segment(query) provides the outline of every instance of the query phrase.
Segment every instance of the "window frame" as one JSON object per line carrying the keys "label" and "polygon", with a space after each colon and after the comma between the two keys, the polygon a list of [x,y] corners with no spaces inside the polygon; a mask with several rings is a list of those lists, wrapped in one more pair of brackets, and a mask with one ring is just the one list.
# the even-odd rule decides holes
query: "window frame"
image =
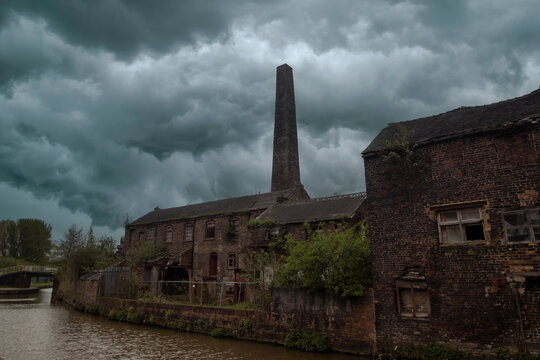
{"label": "window frame", "polygon": [[166,243],[168,244],[173,242],[173,232],[172,225],[171,227],[170,225],[165,228],[164,239],[164,243]]}
{"label": "window frame", "polygon": [[[540,214],[540,208],[535,208],[531,209],[524,209],[509,211],[504,211],[502,214],[502,221],[504,229],[505,237],[507,244],[517,244],[536,243],[540,242],[540,232],[537,236],[535,233],[535,228],[540,228],[540,224],[537,225],[532,223],[531,215],[536,212]],[[521,241],[510,241],[508,234],[508,230],[513,229],[519,229],[526,228],[529,233],[529,240]],[[519,226],[507,225],[507,221],[505,219],[505,215],[511,215],[514,214],[525,214],[527,223],[525,228],[523,225]]]}
{"label": "window frame", "polygon": [[[396,283],[396,289],[397,311],[399,316],[404,319],[410,319],[426,321],[431,319],[431,315],[430,293],[426,282],[422,281],[417,281],[398,280]],[[415,303],[414,300],[414,293],[415,289],[425,291],[425,295],[427,300],[427,316],[417,316]],[[402,301],[400,291],[403,289],[411,291],[412,307],[412,313],[404,313],[402,309],[401,303]]]}
{"label": "window frame", "polygon": [[[237,254],[235,253],[229,253],[227,259],[227,268],[230,269],[237,269],[238,267],[237,258]],[[234,262],[232,266],[231,265],[231,260],[232,258]]]}
{"label": "window frame", "polygon": [[157,228],[153,227],[149,229],[148,228],[147,235],[147,241],[150,241],[155,242],[155,239],[156,229]]}
{"label": "window frame", "polygon": [[[184,226],[184,234],[183,241],[186,242],[193,242],[194,236],[194,227],[193,223],[186,223]],[[187,229],[190,229],[190,237],[189,240],[187,236],[188,232]]]}
{"label": "window frame", "polygon": [[216,225],[215,221],[211,220],[210,220],[206,222],[205,235],[205,239],[212,240],[216,238]]}
{"label": "window frame", "polygon": [[[468,204],[458,207],[437,207],[436,210],[437,214],[436,214],[439,237],[439,244],[447,246],[466,244],[485,243],[487,242],[487,236],[485,228],[483,213],[483,208],[481,204]],[[457,242],[449,242],[443,240],[443,227],[459,226],[461,239]],[[466,235],[466,226],[478,224],[482,226],[483,239],[467,240]],[[463,219],[462,211],[477,209],[479,217],[474,219]],[[441,221],[441,213],[456,212],[457,216],[457,220],[447,221]]]}

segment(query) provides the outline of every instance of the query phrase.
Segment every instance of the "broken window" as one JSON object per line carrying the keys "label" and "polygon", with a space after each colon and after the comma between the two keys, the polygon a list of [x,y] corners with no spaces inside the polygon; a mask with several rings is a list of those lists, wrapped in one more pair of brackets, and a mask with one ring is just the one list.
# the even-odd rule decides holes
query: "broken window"
{"label": "broken window", "polygon": [[239,220],[237,218],[233,218],[231,221],[231,226],[233,230],[236,234],[238,234],[239,228]]}
{"label": "broken window", "polygon": [[540,241],[540,209],[535,209],[533,210],[525,210],[505,213],[503,216],[504,225],[508,242],[527,242]]}
{"label": "broken window", "polygon": [[208,221],[206,225],[206,237],[207,239],[211,239],[215,238],[215,225],[214,221]]}
{"label": "broken window", "polygon": [[145,232],[139,232],[138,237],[138,244],[142,244],[145,240]]}
{"label": "broken window", "polygon": [[171,225],[166,228],[165,235],[165,243],[171,243],[173,238],[173,233]]}
{"label": "broken window", "polygon": [[227,264],[229,269],[235,269],[237,267],[236,254],[229,254],[228,257],[228,262]]}
{"label": "broken window", "polygon": [[440,240],[441,244],[446,244],[463,243],[469,241],[484,241],[485,237],[482,216],[480,207],[470,207],[472,208],[467,208],[443,211],[438,213],[438,220]]}
{"label": "broken window", "polygon": [[192,242],[193,240],[193,225],[190,223],[186,224],[185,223],[184,232],[184,241],[187,242]]}

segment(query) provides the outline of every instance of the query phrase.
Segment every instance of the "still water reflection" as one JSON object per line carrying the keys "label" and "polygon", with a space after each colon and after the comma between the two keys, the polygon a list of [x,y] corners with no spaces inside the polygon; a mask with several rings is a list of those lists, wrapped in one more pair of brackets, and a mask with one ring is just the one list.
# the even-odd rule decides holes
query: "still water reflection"
{"label": "still water reflection", "polygon": [[7,360],[15,359],[215,359],[266,359],[358,360],[359,357],[337,354],[312,354],[287,350],[279,346],[224,339],[217,339],[204,335],[181,333],[164,329],[113,322],[103,318],[84,314],[56,305],[50,305],[51,289],[41,290],[39,300],[28,303],[0,303],[0,358]]}

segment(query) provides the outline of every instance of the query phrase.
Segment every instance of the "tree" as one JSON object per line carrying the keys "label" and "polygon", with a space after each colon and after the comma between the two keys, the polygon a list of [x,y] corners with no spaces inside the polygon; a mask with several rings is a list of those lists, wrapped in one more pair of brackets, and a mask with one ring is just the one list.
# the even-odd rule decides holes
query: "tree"
{"label": "tree", "polygon": [[0,254],[3,256],[19,257],[20,253],[20,249],[19,234],[16,222],[11,220],[2,220],[0,223]]}
{"label": "tree", "polygon": [[91,227],[85,236],[82,228],[78,228],[76,225],[72,225],[64,234],[64,238],[57,247],[56,252],[61,269],[61,277],[68,282],[75,280],[85,273],[89,273],[95,270],[104,268],[111,265],[115,260],[115,240],[111,237],[103,236],[96,240],[94,233]]}
{"label": "tree", "polygon": [[323,291],[343,298],[351,296],[362,296],[366,288],[371,285],[371,270],[369,241],[367,235],[367,223],[363,221],[348,228],[346,224],[339,225],[337,231],[324,231],[324,227],[320,226],[319,231],[312,231],[307,223],[306,229],[309,235],[307,240],[296,240],[289,235],[286,236],[286,247],[289,255],[285,257],[285,262],[279,266],[278,271],[280,286],[297,286],[305,288],[311,291]]}
{"label": "tree", "polygon": [[83,247],[85,243],[85,241],[82,229],[77,228],[77,226],[73,224],[64,234],[64,238],[56,248],[57,255],[60,261],[66,261],[70,258],[73,253]]}
{"label": "tree", "polygon": [[40,219],[19,219],[17,222],[17,226],[19,238],[19,257],[34,263],[43,264],[46,260],[52,247],[51,236],[51,226]]}

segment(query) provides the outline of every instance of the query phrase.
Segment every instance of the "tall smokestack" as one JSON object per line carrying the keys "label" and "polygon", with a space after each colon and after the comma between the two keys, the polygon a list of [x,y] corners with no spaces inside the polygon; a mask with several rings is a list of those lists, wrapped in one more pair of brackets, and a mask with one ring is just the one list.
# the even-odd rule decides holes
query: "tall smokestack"
{"label": "tall smokestack", "polygon": [[275,121],[273,151],[272,182],[271,187],[271,191],[276,191],[293,188],[297,186],[301,185],[300,178],[298,152],[297,129],[296,119],[293,74],[292,68],[286,64],[277,67],[276,86]]}

